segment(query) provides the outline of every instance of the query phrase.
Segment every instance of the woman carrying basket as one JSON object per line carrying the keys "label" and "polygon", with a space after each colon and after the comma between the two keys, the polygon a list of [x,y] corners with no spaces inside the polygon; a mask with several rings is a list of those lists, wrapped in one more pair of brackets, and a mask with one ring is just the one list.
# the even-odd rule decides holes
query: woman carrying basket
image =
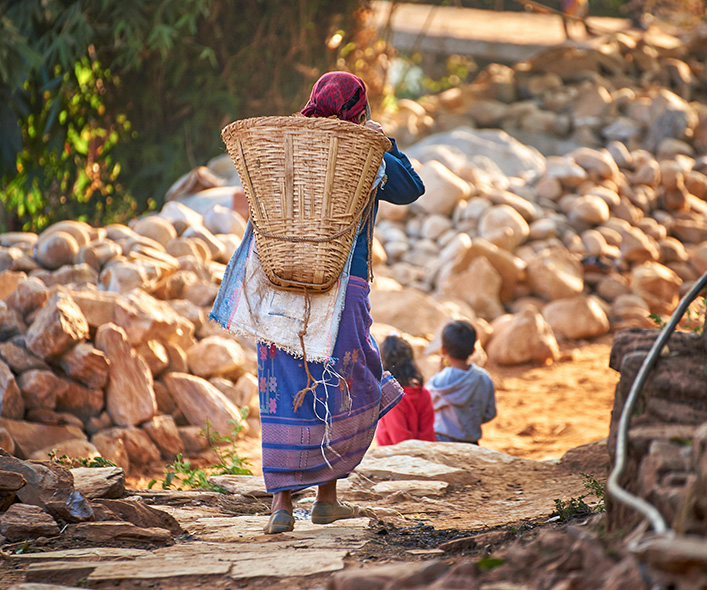
{"label": "woman carrying basket", "polygon": [[[402,389],[391,375],[383,372],[379,350],[369,331],[372,323],[369,300],[369,238],[379,199],[398,204],[410,204],[425,192],[423,184],[407,158],[391,139],[392,147],[383,155],[385,174],[378,189],[375,208],[354,241],[348,280],[331,361],[326,363],[308,361],[273,344],[258,343],[258,377],[261,416],[263,473],[266,487],[273,495],[271,515],[264,531],[269,534],[290,531],[294,528],[292,491],[318,485],[317,495],[312,510],[312,523],[325,524],[358,515],[358,508],[337,499],[337,479],[347,477],[361,461],[374,436],[378,420],[401,400]],[[381,126],[370,119],[365,85],[357,76],[343,72],[331,72],[324,75],[314,84],[308,104],[300,112],[307,117],[333,117],[359,124],[383,134]],[[217,311],[220,295],[214,307],[213,318],[225,325]]]}

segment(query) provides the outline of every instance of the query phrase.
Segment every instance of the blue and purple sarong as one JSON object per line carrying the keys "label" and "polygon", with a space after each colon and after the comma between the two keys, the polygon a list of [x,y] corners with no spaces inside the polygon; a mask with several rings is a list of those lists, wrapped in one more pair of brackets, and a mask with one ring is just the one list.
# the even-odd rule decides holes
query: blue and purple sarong
{"label": "blue and purple sarong", "polygon": [[258,375],[262,438],[263,474],[267,490],[273,493],[304,488],[347,476],[360,463],[374,436],[378,420],[400,401],[404,391],[389,373],[383,373],[378,347],[370,334],[371,319],[368,282],[361,278],[352,276],[349,281],[332,361],[328,364],[308,362],[309,373],[319,383],[314,391],[306,394],[303,404],[295,412],[293,401],[298,392],[309,385],[303,359],[291,355],[273,345],[258,344]]}

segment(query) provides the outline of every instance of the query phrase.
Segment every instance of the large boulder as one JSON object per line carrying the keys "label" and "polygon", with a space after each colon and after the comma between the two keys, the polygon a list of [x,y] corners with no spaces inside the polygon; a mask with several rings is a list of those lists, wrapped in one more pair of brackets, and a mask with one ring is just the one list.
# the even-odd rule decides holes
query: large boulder
{"label": "large boulder", "polygon": [[554,334],[550,326],[535,307],[528,305],[518,314],[502,316],[492,323],[494,332],[487,349],[488,355],[490,360],[502,365],[512,365],[530,362],[547,363],[556,360],[559,356],[559,348]]}
{"label": "large boulder", "polygon": [[26,344],[28,349],[43,359],[52,359],[61,355],[75,345],[89,336],[89,326],[84,314],[69,295],[59,292],[52,296],[46,304],[39,312],[26,333]]}
{"label": "large boulder", "polygon": [[239,409],[214,386],[204,379],[189,374],[172,372],[164,376],[164,382],[185,418],[191,425],[205,427],[209,424],[212,429],[217,431],[222,435],[228,435],[234,428],[233,422],[239,425],[245,426]]}
{"label": "large boulder", "polygon": [[24,416],[25,406],[25,402],[12,372],[9,366],[0,360],[0,416],[13,419],[20,419]]}
{"label": "large boulder", "polygon": [[187,350],[187,362],[191,373],[206,379],[217,376],[228,377],[235,380],[239,378],[244,372],[245,355],[241,345],[233,338],[222,336],[210,336],[203,339]]}
{"label": "large boulder", "polygon": [[391,325],[402,332],[417,336],[435,334],[439,327],[448,321],[449,317],[443,307],[430,296],[414,289],[401,288],[396,282],[377,281],[377,288],[373,288],[370,294],[371,310],[372,316],[375,322]]}
{"label": "large boulder", "polygon": [[527,222],[519,212],[509,205],[497,205],[487,210],[480,219],[478,229],[480,237],[496,245],[509,251],[512,251],[526,240],[529,234],[529,226]]}
{"label": "large boulder", "polygon": [[414,207],[427,214],[437,213],[446,215],[451,214],[458,202],[469,197],[471,193],[471,189],[468,183],[456,175],[436,159],[426,163],[420,171],[420,176],[425,185],[425,194],[415,202]]}
{"label": "large boulder", "polygon": [[106,409],[115,424],[121,426],[134,426],[152,418],[156,412],[156,400],[154,392],[152,375],[146,363],[131,347],[124,330],[115,324],[110,323],[98,328],[95,340],[96,347],[103,352],[110,363],[110,378],[106,391]]}
{"label": "large boulder", "polygon": [[582,292],[584,288],[583,271],[581,264],[571,253],[561,248],[553,248],[542,253],[529,260],[527,268],[527,281],[533,292],[546,300],[552,300],[571,297]]}
{"label": "large boulder", "polygon": [[50,446],[55,446],[65,441],[73,439],[87,439],[81,428],[73,425],[66,426],[43,424],[20,420],[0,419],[0,426],[8,432],[14,441],[17,456],[26,459],[37,451]]}
{"label": "large boulder", "polygon": [[477,315],[487,320],[492,320],[504,313],[504,309],[500,301],[500,292],[502,284],[502,278],[491,263],[484,257],[478,257],[473,260],[467,269],[458,273],[451,273],[442,280],[438,286],[439,292],[442,296],[460,300],[469,304]]}
{"label": "large boulder", "polygon": [[682,281],[674,271],[667,267],[656,262],[647,262],[632,269],[630,280],[631,291],[642,298],[648,305],[652,313],[665,314],[671,313],[678,304],[680,289]]}
{"label": "large boulder", "polygon": [[597,301],[595,297],[579,295],[571,298],[555,300],[542,308],[542,315],[551,327],[556,336],[572,340],[595,337],[608,333],[610,326],[608,318],[602,307]]}

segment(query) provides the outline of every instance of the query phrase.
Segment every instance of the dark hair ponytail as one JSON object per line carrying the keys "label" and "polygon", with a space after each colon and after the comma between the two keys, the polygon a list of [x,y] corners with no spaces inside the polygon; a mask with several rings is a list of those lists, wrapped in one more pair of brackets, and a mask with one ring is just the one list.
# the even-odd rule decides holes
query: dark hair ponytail
{"label": "dark hair ponytail", "polygon": [[381,348],[381,355],[383,368],[391,373],[402,386],[408,386],[416,384],[422,384],[424,379],[414,360],[414,356],[412,348],[408,342],[402,338],[394,335],[389,335],[383,342]]}

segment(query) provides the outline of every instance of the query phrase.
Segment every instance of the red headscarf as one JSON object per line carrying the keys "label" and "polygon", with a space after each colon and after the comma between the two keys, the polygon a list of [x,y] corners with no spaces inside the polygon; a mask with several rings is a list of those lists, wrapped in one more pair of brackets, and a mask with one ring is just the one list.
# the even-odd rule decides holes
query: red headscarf
{"label": "red headscarf", "polygon": [[300,111],[306,116],[325,117],[335,115],[341,119],[355,122],[366,107],[367,101],[366,87],[361,79],[350,73],[337,71],[324,74],[313,86],[308,104]]}

